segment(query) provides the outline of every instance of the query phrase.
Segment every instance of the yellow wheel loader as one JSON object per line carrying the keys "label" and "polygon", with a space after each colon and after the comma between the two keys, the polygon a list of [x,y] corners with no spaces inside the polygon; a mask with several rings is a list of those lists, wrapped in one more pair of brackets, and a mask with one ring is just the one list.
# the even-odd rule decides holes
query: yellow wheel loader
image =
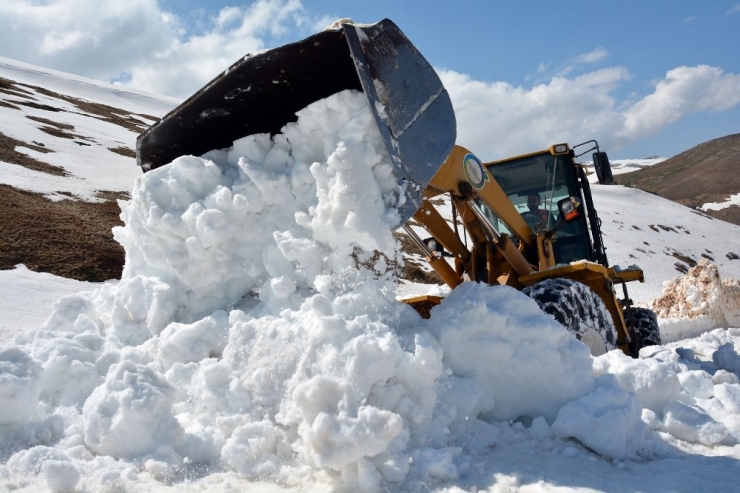
{"label": "yellow wheel loader", "polygon": [[[635,355],[643,345],[660,343],[657,321],[652,311],[631,307],[625,284],[630,281],[644,281],[643,272],[639,268],[621,269],[609,266],[600,228],[601,223],[595,210],[585,168],[576,163],[574,150],[566,144],[556,144],[545,150],[490,163],[483,163],[467,149],[456,145],[424,190],[425,203],[413,215],[414,222],[433,236],[423,241],[409,222],[403,228],[425,254],[430,265],[452,289],[467,280],[510,286],[523,291],[579,338],[596,354],[618,347],[628,354]],[[606,154],[598,150],[598,143],[591,141],[597,150],[593,160],[601,183],[608,183],[611,173]],[[432,199],[442,194],[449,196],[454,212],[451,226],[432,203]],[[425,311],[438,302],[438,298],[423,296],[405,301]],[[614,289],[620,287],[624,297],[619,299]]]}
{"label": "yellow wheel loader", "polygon": [[[583,166],[576,164],[574,151],[566,144],[557,144],[544,151],[484,164],[469,150],[455,145],[456,121],[450,98],[433,68],[393,22],[387,19],[372,25],[344,23],[298,42],[244,57],[139,136],[137,143],[137,162],[145,172],[166,164],[182,155],[201,155],[212,149],[230,147],[235,140],[254,133],[277,133],[286,123],[297,120],[295,113],[311,103],[350,88],[364,92],[405,196],[399,198],[399,214],[408,234],[424,252],[430,265],[452,289],[466,280],[509,286],[523,291],[591,348],[594,354],[618,347],[634,356],[644,344],[660,344],[657,320],[651,311],[631,307],[625,282],[644,279],[640,269],[621,270],[608,265],[600,227]],[[606,155],[595,144],[594,164],[601,183],[611,183],[611,173]],[[450,198],[454,213],[451,225],[429,201],[444,193]],[[406,301],[424,316],[440,298],[423,297]],[[423,241],[413,227],[423,227],[432,238]],[[622,286],[623,299],[616,297],[615,285]],[[540,204],[529,209],[527,199]]]}

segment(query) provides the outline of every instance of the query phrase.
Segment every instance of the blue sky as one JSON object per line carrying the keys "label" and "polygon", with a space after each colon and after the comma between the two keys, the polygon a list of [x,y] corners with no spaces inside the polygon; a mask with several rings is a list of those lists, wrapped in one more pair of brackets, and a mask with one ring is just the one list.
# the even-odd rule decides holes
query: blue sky
{"label": "blue sky", "polygon": [[651,0],[471,1],[374,0],[370,2],[329,0],[264,0],[239,4],[198,0],[132,0],[125,2],[82,0],[0,0],[0,41],[0,56],[184,98],[244,53],[291,42],[311,34],[338,17],[350,17],[356,22],[371,23],[388,17],[398,25],[439,72],[451,95],[458,115],[459,141],[487,159],[537,149],[563,139],[572,143],[597,137],[615,159],[673,155],[704,141],[740,131],[740,0]]}

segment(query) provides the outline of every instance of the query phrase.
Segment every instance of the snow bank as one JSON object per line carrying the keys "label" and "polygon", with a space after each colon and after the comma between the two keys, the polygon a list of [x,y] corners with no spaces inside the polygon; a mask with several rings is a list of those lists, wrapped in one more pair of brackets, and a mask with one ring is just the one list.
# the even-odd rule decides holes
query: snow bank
{"label": "snow bank", "polygon": [[138,179],[130,201],[121,203],[125,225],[114,232],[127,251],[122,281],[60,299],[41,330],[19,335],[0,355],[0,391],[15,410],[3,412],[1,457],[9,457],[0,475],[57,490],[135,489],[142,481],[174,482],[224,473],[284,485],[321,484],[361,492],[400,487],[422,490],[472,474],[491,448],[522,434],[532,440],[553,441],[570,437],[611,460],[637,455],[652,432],[713,445],[740,435],[731,410],[740,408],[740,389],[734,370],[739,333],[715,334],[716,380],[676,376],[702,367],[662,348],[635,361],[613,352],[593,360],[586,348],[521,292],[506,288],[463,283],[423,320],[410,307],[395,301],[393,265],[398,262],[392,231],[398,221],[396,209],[402,196],[363,95],[346,91],[308,107],[277,136],[256,135],[237,140],[232,148],[181,158]]}
{"label": "snow bank", "polygon": [[663,295],[652,301],[651,307],[659,317],[661,336],[664,341],[674,341],[685,338],[697,336],[703,332],[719,327],[740,327],[740,279],[720,279],[718,268],[706,259],[702,259],[696,266],[691,268],[685,275],[665,283]]}

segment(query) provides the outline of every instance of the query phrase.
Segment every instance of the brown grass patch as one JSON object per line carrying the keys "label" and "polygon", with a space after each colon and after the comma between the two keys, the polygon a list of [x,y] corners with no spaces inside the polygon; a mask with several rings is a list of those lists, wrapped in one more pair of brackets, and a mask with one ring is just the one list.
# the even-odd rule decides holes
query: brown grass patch
{"label": "brown grass patch", "polygon": [[73,139],[78,137],[76,136],[56,127],[45,126],[43,127],[39,127],[39,130],[43,131],[43,132],[56,137],[60,138]]}
{"label": "brown grass patch", "polygon": [[[120,209],[114,200],[97,203],[72,200],[52,201],[39,194],[21,190],[7,185],[0,185],[0,236],[0,269],[13,269],[15,265],[22,263],[32,270],[38,272],[48,272],[58,276],[79,280],[96,282],[120,278],[125,256],[123,248],[113,240],[111,228],[122,223],[119,218]],[[125,198],[124,194],[109,192],[100,195],[106,198]]]}
{"label": "brown grass patch", "polygon": [[137,116],[145,119],[150,120],[154,122],[158,121],[160,118],[158,117],[146,114],[133,114],[133,116]]}
{"label": "brown grass patch", "polygon": [[[69,102],[87,115],[105,121],[118,125],[134,132],[139,133],[149,126],[131,114],[127,114],[124,110],[99,103],[92,102],[57,93],[41,87],[23,84],[24,86],[29,87],[41,94],[54,98]],[[158,118],[154,117],[143,116],[157,121]]]}
{"label": "brown grass patch", "polygon": [[44,104],[37,103],[30,101],[18,101],[14,100],[10,103],[13,103],[33,108],[46,111],[55,112],[62,112],[65,111],[59,108]]}
{"label": "brown grass patch", "polygon": [[[150,126],[139,118],[157,121],[158,117],[146,114],[140,114],[128,113],[124,110],[99,103],[92,102],[54,92],[45,88],[28,84],[18,83],[0,77],[0,91],[7,94],[32,100],[33,93],[25,88],[31,89],[37,93],[70,103],[87,116],[118,125],[138,134]],[[60,112],[65,110],[48,105],[30,101],[0,101],[3,106],[19,109],[14,105],[20,105],[51,112]],[[49,125],[57,126],[60,124],[45,122]]]}
{"label": "brown grass patch", "polygon": [[0,133],[0,160],[4,161],[8,163],[20,165],[32,170],[58,176],[70,176],[70,174],[62,168],[45,163],[23,153],[16,151],[16,147],[21,146],[29,148],[43,153],[54,152],[42,147],[17,140]]}
{"label": "brown grass patch", "polygon": [[26,115],[26,118],[41,123],[55,127],[62,130],[73,130],[74,126],[70,124],[62,123],[47,119],[48,118],[37,117]]}
{"label": "brown grass patch", "polygon": [[119,146],[121,147],[109,148],[107,149],[110,151],[119,154],[126,157],[135,158],[137,153],[133,150],[129,148],[124,146]]}
{"label": "brown grass patch", "polygon": [[24,89],[19,87],[14,81],[0,77],[0,92],[17,96],[23,97],[32,96],[32,93]]}
{"label": "brown grass patch", "polygon": [[5,107],[16,110],[20,110],[20,108],[3,100],[0,100],[0,107]]}

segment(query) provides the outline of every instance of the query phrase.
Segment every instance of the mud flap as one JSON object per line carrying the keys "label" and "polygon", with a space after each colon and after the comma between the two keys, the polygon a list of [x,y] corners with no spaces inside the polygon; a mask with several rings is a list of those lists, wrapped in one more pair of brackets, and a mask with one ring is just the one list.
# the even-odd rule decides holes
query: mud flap
{"label": "mud flap", "polygon": [[449,95],[431,66],[392,21],[386,19],[374,25],[342,24],[341,29],[323,31],[300,41],[241,59],[139,136],[137,140],[137,163],[145,171],[165,165],[181,155],[201,155],[212,149],[230,147],[235,139],[257,133],[277,134],[284,125],[297,119],[295,113],[311,103],[347,89],[363,90],[368,100],[387,151],[404,192],[397,205],[403,223],[421,206],[421,193],[450,152],[456,140],[456,122]]}

